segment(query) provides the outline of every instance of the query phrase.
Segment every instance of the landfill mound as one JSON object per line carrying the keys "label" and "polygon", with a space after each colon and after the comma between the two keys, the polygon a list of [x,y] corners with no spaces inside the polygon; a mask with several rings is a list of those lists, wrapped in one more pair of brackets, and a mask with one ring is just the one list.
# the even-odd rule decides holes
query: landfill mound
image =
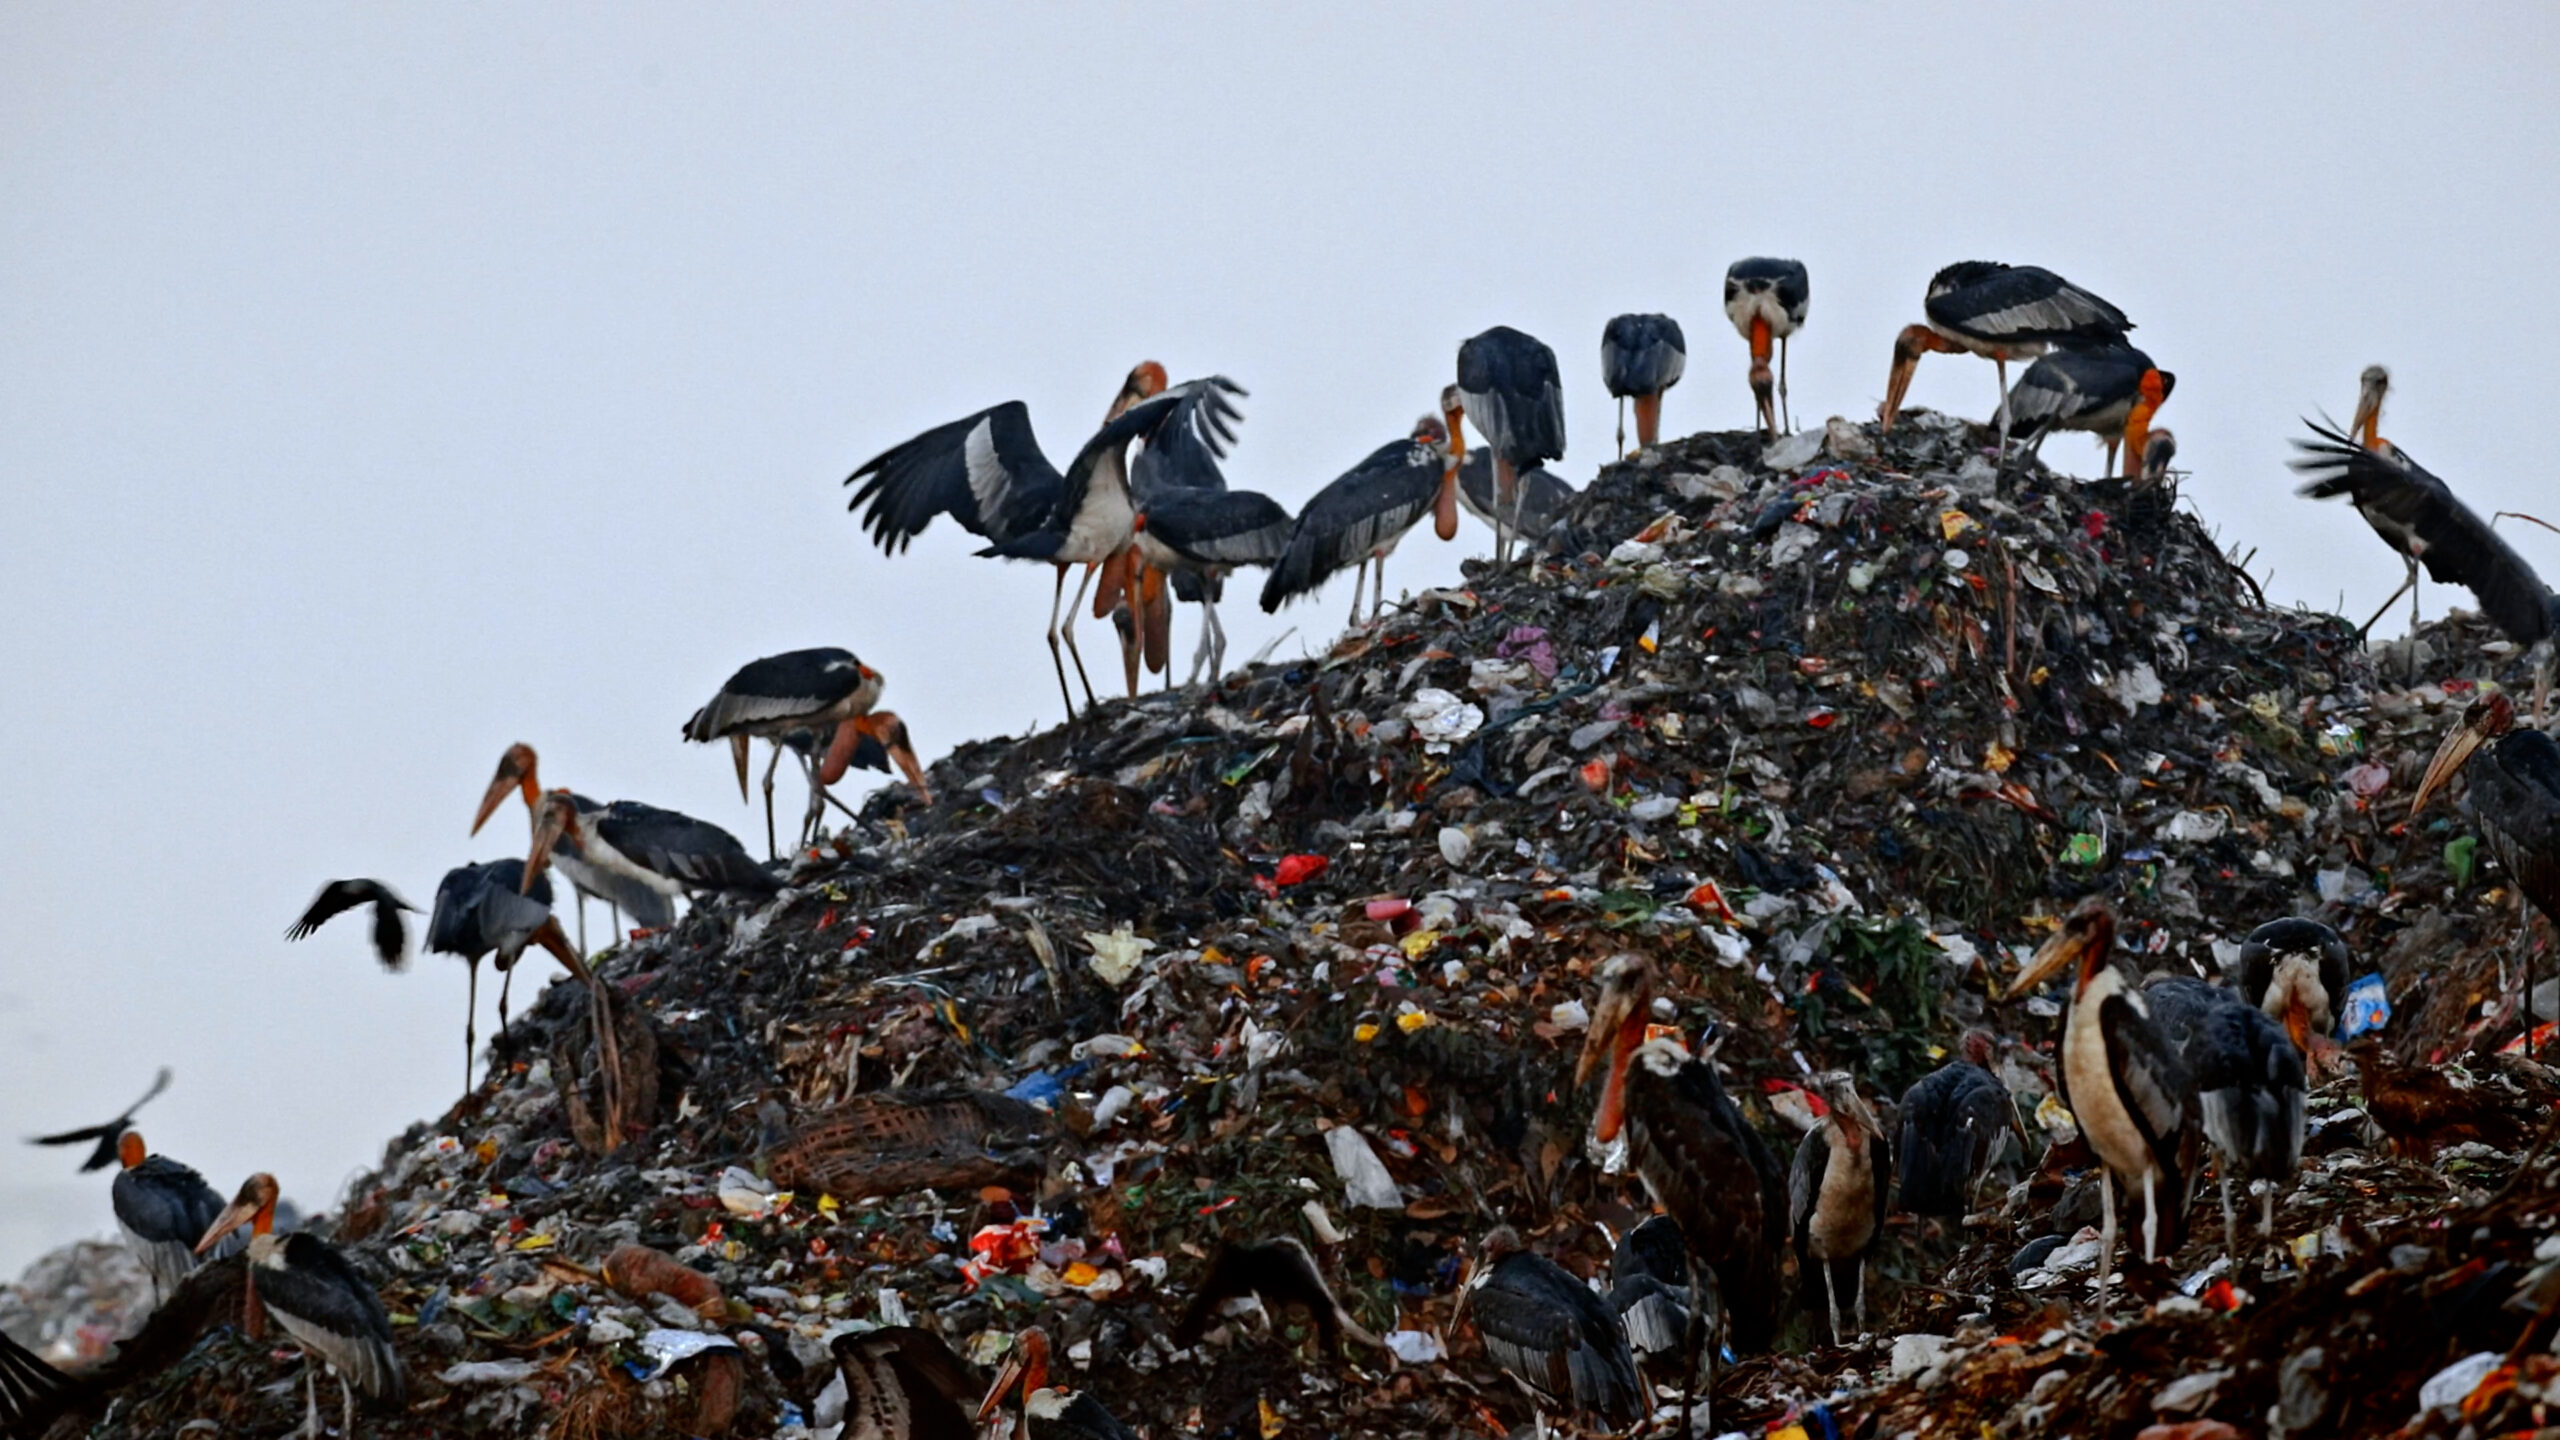
{"label": "landfill mound", "polygon": [[[2391,1055],[2531,1089],[2540,1067],[2481,1059],[2519,1032],[2504,986],[2515,906],[2449,806],[2395,832],[2432,746],[2482,683],[2523,684],[2519,655],[2466,614],[2373,653],[2341,619],[2273,607],[2170,491],[2058,476],[1958,420],[1914,412],[1890,435],[1842,422],[1766,447],[1755,434],[1698,435],[1603,470],[1533,567],[1422,595],[1314,659],[1249,666],[1215,688],[1111,703],[1034,737],[967,744],[934,766],[932,806],[892,787],[797,863],[784,893],[756,909],[716,902],[596,960],[657,1041],[657,1123],[610,1156],[580,1145],[563,1089],[589,1003],[558,984],[495,1041],[491,1079],[438,1120],[402,1134],[321,1226],[378,1282],[411,1374],[411,1406],[364,1422],[373,1436],[777,1434],[822,1420],[828,1334],[857,1324],[915,1323],[987,1367],[1026,1325],[1047,1329],[1073,1383],[1152,1436],[1503,1436],[1532,1416],[1452,1313],[1464,1256],[1502,1221],[1586,1274],[1643,1208],[1640,1188],[1603,1168],[1572,1073],[1598,965],[1624,949],[1657,956],[1692,1044],[1709,1034],[1751,1121],[1788,1148],[1807,1072],[1844,1065],[1885,1109],[1977,1022],[2015,1039],[2000,1067],[2026,1118],[2050,1087],[2056,998],[1998,999],[2024,954],[2082,894],[2110,893],[2141,965],[2216,973],[2261,921],[2300,912],[2336,923],[2391,997]],[[2305,1174],[2229,1270],[2209,1197],[2185,1250],[2156,1268],[2128,1261],[2111,1330],[2088,1325],[2095,1203],[2086,1177],[2024,1163],[1996,1217],[1966,1229],[1894,1219],[1870,1279],[1873,1341],[1833,1348],[1800,1306],[1776,1355],[1746,1357],[1718,1384],[1716,1429],[1854,1434],[2224,1433],[2452,1433],[2420,1387],[2466,1355],[2516,1352],[2502,1379],[2460,1387],[2483,1422],[2516,1423],[2552,1382],[2554,1166],[2481,1144],[2401,1158],[2368,1137],[2353,1078],[2320,1089]],[[301,1417],[292,1366],[226,1330],[117,1402],[95,1434],[277,1433]],[[1225,1322],[1191,1351],[1170,1336],[1219,1243],[1287,1234],[1310,1244],[1350,1313],[1385,1345],[1320,1354],[1304,1314]]]}

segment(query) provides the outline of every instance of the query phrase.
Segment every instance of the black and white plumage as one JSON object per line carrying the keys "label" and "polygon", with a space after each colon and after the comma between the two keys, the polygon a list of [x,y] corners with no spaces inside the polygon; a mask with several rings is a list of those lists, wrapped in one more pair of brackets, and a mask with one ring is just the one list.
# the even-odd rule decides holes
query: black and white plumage
{"label": "black and white plumage", "polygon": [[1644,1038],[1656,978],[1648,961],[1630,953],[1612,958],[1603,969],[1603,988],[1577,1068],[1577,1086],[1605,1061],[1607,1078],[1594,1117],[1593,1136],[1605,1145],[1625,1131],[1628,1162],[1658,1207],[1677,1222],[1698,1264],[1714,1273],[1737,1352],[1765,1350],[1775,1337],[1781,1301],[1781,1257],[1788,1225],[1786,1182],[1775,1156],[1725,1092],[1712,1061],[1694,1058],[1676,1040]]}
{"label": "black and white plumage", "polygon": [[1834,1345],[1841,1343],[1839,1273],[1845,1267],[1854,1290],[1854,1313],[1859,1332],[1865,1331],[1864,1284],[1865,1260],[1882,1230],[1892,1167],[1889,1147],[1880,1125],[1845,1071],[1828,1071],[1816,1077],[1812,1089],[1826,1102],[1822,1120],[1801,1138],[1789,1180],[1789,1219],[1803,1274],[1821,1273]]}
{"label": "black and white plumage", "polygon": [[2164,975],[2149,978],[2141,989],[2156,1026],[2179,1050],[2193,1086],[2203,1132],[2221,1158],[2217,1164],[2227,1248],[2234,1247],[2231,1180],[2268,1181],[2261,1234],[2272,1234],[2275,1190],[2298,1170],[2306,1131],[2306,1073],[2303,1057],[2275,1021],[2233,991],[2186,976]]}
{"label": "black and white plumage", "polygon": [[1880,421],[1889,430],[1921,353],[1972,353],[1995,360],[2000,388],[1999,426],[2004,437],[2010,429],[2006,367],[2011,360],[2032,359],[2056,344],[2089,347],[2121,343],[2134,325],[2117,306],[2041,267],[1974,261],[1947,266],[1930,279],[1924,298],[1925,323],[1906,327],[1897,338]]}
{"label": "black and white plumage", "polygon": [[34,1440],[51,1432],[55,1420],[78,1406],[86,1388],[79,1379],[54,1368],[9,1336],[0,1331],[0,1435],[13,1440]]}
{"label": "black and white plumage", "polygon": [[2006,1136],[2019,1132],[2016,1110],[2005,1087],[1991,1069],[1992,1047],[1988,1034],[1975,1030],[1965,1035],[1960,1054],[1911,1085],[1899,1103],[1898,1207],[1913,1214],[1958,1220],[1968,1212],[1973,1189],[1998,1161]]}
{"label": "black and white plumage", "polygon": [[[651,886],[592,864],[574,840],[565,837],[555,848],[550,863],[569,882],[579,901],[578,938],[580,951],[587,949],[584,922],[585,903],[591,898],[605,902],[614,914],[617,937],[623,917],[647,930],[662,930],[674,924],[674,909],[668,897]],[[476,812],[471,832],[475,836],[510,795],[520,795],[530,823],[537,822],[544,791],[539,778],[539,756],[532,746],[518,741],[504,752]],[[582,812],[602,809],[601,803],[575,793],[571,796]]]}
{"label": "black and white plumage", "polygon": [[2064,1097],[2082,1134],[2103,1164],[2099,1311],[2103,1316],[2114,1259],[2116,1184],[2144,1197],[2144,1258],[2150,1262],[2178,1244],[2195,1171],[2195,1143],[2201,1132],[2192,1079],[2177,1046],[2154,1020],[2149,1002],[2111,963],[2116,926],[2113,910],[2094,895],[2080,903],[2011,987],[2011,994],[2024,994],[2069,969],[2077,974],[2065,1019],[2060,1078]]}
{"label": "black and white plumage", "polygon": [[[428,952],[453,955],[466,961],[470,974],[466,1028],[466,1088],[476,1045],[476,986],[478,965],[483,958],[494,956],[498,970],[511,978],[512,969],[528,945],[543,944],[577,974],[585,975],[584,959],[571,949],[551,913],[552,889],[540,869],[528,873],[522,861],[510,858],[457,866],[441,880],[429,919],[425,945]],[[505,1023],[506,998],[503,988],[500,1004],[502,1029]]]}
{"label": "black and white plumage", "polygon": [[652,888],[670,899],[696,891],[771,896],[782,884],[765,866],[753,861],[735,837],[719,827],[678,812],[627,800],[587,810],[567,790],[552,790],[540,806],[525,870],[529,876],[542,870],[562,836],[574,837],[589,863]]}
{"label": "black and white plumage", "polygon": [[[1518,520],[1516,532],[1534,554],[1546,547],[1559,523],[1564,521],[1581,492],[1541,465],[1521,472],[1517,477]],[[1458,498],[1464,510],[1490,526],[1497,524],[1495,462],[1488,451],[1470,451],[1458,472]]]}
{"label": "black and white plumage", "polygon": [[[2051,351],[2030,364],[2007,396],[2012,428],[2035,449],[2053,431],[2074,431],[2098,435],[2107,447],[2107,475],[2115,474],[2117,450],[2133,412],[2143,398],[2144,373],[2158,369],[2147,353],[2128,345],[2114,344],[2087,348],[2067,347]],[[2175,375],[2159,370],[2159,393],[2163,400],[2174,390]]]}
{"label": "black and white plumage", "polygon": [[360,905],[372,905],[372,934],[376,952],[384,968],[396,972],[406,968],[406,929],[401,912],[416,910],[381,881],[367,879],[334,880],[325,885],[294,924],[285,933],[287,940],[305,939],[334,916]]}
{"label": "black and white plumage", "polygon": [[910,1326],[892,1326],[861,1333],[837,1334],[829,1345],[848,1390],[842,1434],[845,1440],[978,1440],[971,1412],[981,1397],[978,1376],[938,1335]]}
{"label": "black and white plumage", "polygon": [[1258,1243],[1222,1245],[1172,1334],[1177,1349],[1198,1345],[1213,1318],[1247,1301],[1261,1309],[1268,1321],[1276,1310],[1293,1307],[1305,1310],[1315,1327],[1320,1352],[1331,1355],[1345,1334],[1364,1345],[1381,1348],[1383,1343],[1358,1323],[1337,1300],[1310,1251],[1297,1239],[1286,1235]]}
{"label": "black and white plumage", "polygon": [[[1617,1242],[1612,1255],[1608,1302],[1617,1315],[1640,1372],[1661,1383],[1711,1389],[1712,1361],[1722,1323],[1713,1272],[1692,1266],[1687,1242],[1676,1221],[1666,1215],[1653,1215]],[[1698,1353],[1698,1369],[1683,1376],[1693,1345]]]}
{"label": "black and white plumage", "polygon": [[1490,1359],[1530,1394],[1541,1409],[1594,1416],[1613,1430],[1632,1426],[1648,1409],[1626,1336],[1608,1302],[1555,1262],[1522,1248],[1518,1234],[1503,1226],[1486,1239],[1486,1257],[1470,1280],[1464,1302]]}
{"label": "black and white plumage", "polygon": [[79,1169],[85,1173],[118,1164],[122,1153],[121,1141],[139,1110],[166,1091],[173,1079],[173,1071],[164,1065],[157,1072],[152,1084],[143,1095],[112,1120],[101,1124],[35,1137],[29,1143],[50,1148],[87,1144],[93,1147]]}
{"label": "black and white plumage", "polygon": [[[1213,679],[1224,673],[1225,635],[1215,612],[1227,574],[1241,566],[1271,566],[1285,553],[1294,523],[1287,511],[1269,497],[1255,492],[1218,489],[1166,487],[1141,500],[1133,529],[1133,545],[1146,566],[1171,576],[1190,576],[1203,611],[1202,634],[1191,677],[1196,681],[1205,663]],[[1149,612],[1148,624],[1157,624],[1155,612]]]}
{"label": "black and white plumage", "polygon": [[1685,370],[1685,339],[1677,321],[1665,314],[1620,314],[1606,323],[1602,340],[1602,378],[1609,393],[1620,401],[1618,449],[1625,454],[1625,409],[1627,400],[1635,401],[1639,448],[1649,448],[1658,443],[1662,394],[1680,381]]}
{"label": "black and white plumage", "polygon": [[842,647],[817,647],[760,658],[740,668],[685,722],[683,737],[693,743],[729,742],[742,800],[746,800],[750,741],[760,735],[775,746],[763,779],[769,855],[775,854],[772,814],[773,775],[789,733],[807,729],[829,737],[823,756],[807,764],[810,795],[800,834],[805,840],[822,816],[826,789],[841,780],[862,734],[879,728],[869,722],[885,684],[881,675]]}
{"label": "black and white plumage", "polygon": [[1509,326],[1497,326],[1463,342],[1456,357],[1456,397],[1495,457],[1497,529],[1495,560],[1498,565],[1508,562],[1517,474],[1531,467],[1564,457],[1566,441],[1562,383],[1555,353],[1544,343]]}
{"label": "black and white plumage", "polygon": [[[238,1316],[248,1279],[245,1255],[205,1260],[152,1309],[137,1332],[118,1341],[112,1357],[75,1373],[58,1370],[0,1333],[0,1436],[23,1440],[60,1433],[86,1434],[123,1391],[180,1363],[193,1351],[209,1328]],[[226,1237],[219,1249],[245,1248],[245,1235]],[[75,1415],[81,1419],[77,1429],[63,1429],[64,1418]]]}
{"label": "black and white plumage", "polygon": [[[1769,257],[1752,257],[1735,262],[1728,270],[1724,286],[1724,305],[1729,319],[1751,348],[1749,380],[1764,433],[1773,436],[1792,420],[1785,416],[1787,340],[1803,325],[1809,303],[1809,275],[1801,261]],[[1769,360],[1772,340],[1777,346],[1778,362],[1773,395]]]}
{"label": "black and white plumage", "polygon": [[1020,1392],[1021,1406],[1013,1432],[1015,1440],[1137,1440],[1137,1436],[1088,1393],[1063,1391],[1049,1387],[1050,1343],[1044,1330],[1034,1327],[1018,1334],[1014,1349],[975,1417],[982,1427],[1010,1393]]}
{"label": "black and white plumage", "polygon": [[[1372,614],[1383,609],[1383,562],[1409,530],[1435,510],[1448,523],[1443,538],[1454,532],[1457,486],[1451,448],[1463,444],[1454,427],[1428,415],[1419,421],[1409,438],[1384,445],[1311,497],[1293,521],[1290,535],[1260,594],[1261,609],[1273,613],[1292,598],[1312,592],[1341,568],[1361,566],[1360,584],[1366,584],[1368,566],[1374,561],[1379,575]],[[1358,624],[1359,585],[1355,585],[1351,621]]]}
{"label": "black and white plumage", "polygon": [[2344,939],[2330,926],[2306,917],[2287,917],[2261,924],[2244,939],[2238,959],[2238,982],[2243,998],[2281,1024],[2294,1044],[2309,1058],[2315,1041],[2327,1039],[2335,1032],[2349,979],[2350,953]]}
{"label": "black and white plumage", "polygon": [[[139,1132],[127,1130],[120,1142],[122,1166],[111,1188],[111,1200],[125,1244],[151,1277],[155,1303],[169,1296],[200,1263],[195,1246],[225,1208],[223,1200],[194,1169],[168,1157],[149,1153]],[[234,1239],[214,1252],[217,1256],[232,1253],[245,1246],[245,1238]]]}
{"label": "black and white plumage", "polygon": [[[371,1284],[335,1247],[304,1230],[277,1236],[272,1229],[278,1191],[274,1177],[262,1172],[252,1176],[199,1240],[198,1250],[209,1251],[232,1232],[249,1227],[247,1329],[252,1338],[258,1336],[262,1315],[271,1315],[310,1357],[327,1365],[341,1380],[344,1433],[353,1434],[354,1393],[394,1408],[405,1402],[405,1380],[387,1313]],[[316,1365],[306,1372],[310,1431],[317,1434]]]}
{"label": "black and white plumage", "polygon": [[2490,849],[2511,878],[2519,895],[2520,943],[2524,948],[2527,1046],[2539,1016],[2532,1013],[2531,922],[2521,909],[2528,904],[2560,928],[2560,746],[2546,730],[2518,725],[2514,704],[2504,692],[2492,692],[2468,707],[2463,723],[2448,734],[2432,758],[2409,812],[2413,822],[2432,794],[2478,759],[2486,762],[2468,770],[2469,782],[2462,806],[2479,824]]}

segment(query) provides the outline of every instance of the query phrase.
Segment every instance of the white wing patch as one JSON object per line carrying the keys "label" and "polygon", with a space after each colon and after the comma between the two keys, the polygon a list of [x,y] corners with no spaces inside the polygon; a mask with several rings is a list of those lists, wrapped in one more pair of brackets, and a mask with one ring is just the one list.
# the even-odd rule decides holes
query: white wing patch
{"label": "white wing patch", "polygon": [[1001,501],[1011,485],[1011,478],[996,454],[992,434],[992,416],[973,427],[966,438],[963,449],[966,476],[979,517],[984,521],[998,513]]}

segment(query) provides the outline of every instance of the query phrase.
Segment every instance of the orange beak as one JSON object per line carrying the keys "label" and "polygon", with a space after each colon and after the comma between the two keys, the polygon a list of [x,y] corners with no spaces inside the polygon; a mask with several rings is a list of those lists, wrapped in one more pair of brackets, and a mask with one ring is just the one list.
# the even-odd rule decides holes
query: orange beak
{"label": "orange beak", "polygon": [[520,886],[520,893],[529,893],[530,886],[548,864],[554,848],[563,833],[574,833],[577,825],[572,804],[564,793],[551,796],[539,807],[531,845]]}
{"label": "orange beak", "polygon": [[2307,1005],[2297,992],[2289,1002],[2282,1022],[2297,1051],[2307,1058],[2311,1052],[2311,1032]]}
{"label": "orange beak", "polygon": [[995,1414],[1009,1394],[1018,1389],[1026,1398],[1032,1393],[1048,1386],[1048,1343],[1044,1332],[1034,1327],[1018,1336],[1014,1351],[1005,1362],[976,1415],[976,1424],[983,1425]]}
{"label": "orange beak", "polygon": [[2369,376],[2360,387],[2358,402],[2349,431],[2365,449],[2372,450],[2381,448],[2382,440],[2378,433],[2378,421],[2386,387],[2377,378]]}
{"label": "orange beak", "polygon": [[1942,348],[1944,341],[1925,325],[1910,325],[1900,332],[1894,346],[1886,394],[1879,411],[1880,431],[1888,433],[1902,405],[1921,354]]}
{"label": "orange beak", "polygon": [[748,779],[751,738],[742,732],[729,737],[742,804],[748,800]]}
{"label": "orange beak", "polygon": [[2432,795],[2464,767],[2485,740],[2484,733],[2467,722],[2449,734],[2431,759],[2408,817],[2414,821]]}
{"label": "orange beak", "polygon": [[529,745],[519,743],[510,747],[503,756],[479,805],[470,832],[476,835],[512,791],[520,791],[529,810],[538,805],[541,793],[537,778],[537,757]]}

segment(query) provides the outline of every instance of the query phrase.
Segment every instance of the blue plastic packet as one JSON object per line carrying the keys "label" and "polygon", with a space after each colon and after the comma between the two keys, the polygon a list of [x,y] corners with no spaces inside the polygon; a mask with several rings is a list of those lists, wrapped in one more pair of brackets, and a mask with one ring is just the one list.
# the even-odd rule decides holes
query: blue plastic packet
{"label": "blue plastic packet", "polygon": [[2353,981],[2348,988],[2339,1021],[2342,1037],[2351,1040],[2365,1033],[2381,1029],[2390,1019],[2391,1009],[2380,973],[2370,973]]}

